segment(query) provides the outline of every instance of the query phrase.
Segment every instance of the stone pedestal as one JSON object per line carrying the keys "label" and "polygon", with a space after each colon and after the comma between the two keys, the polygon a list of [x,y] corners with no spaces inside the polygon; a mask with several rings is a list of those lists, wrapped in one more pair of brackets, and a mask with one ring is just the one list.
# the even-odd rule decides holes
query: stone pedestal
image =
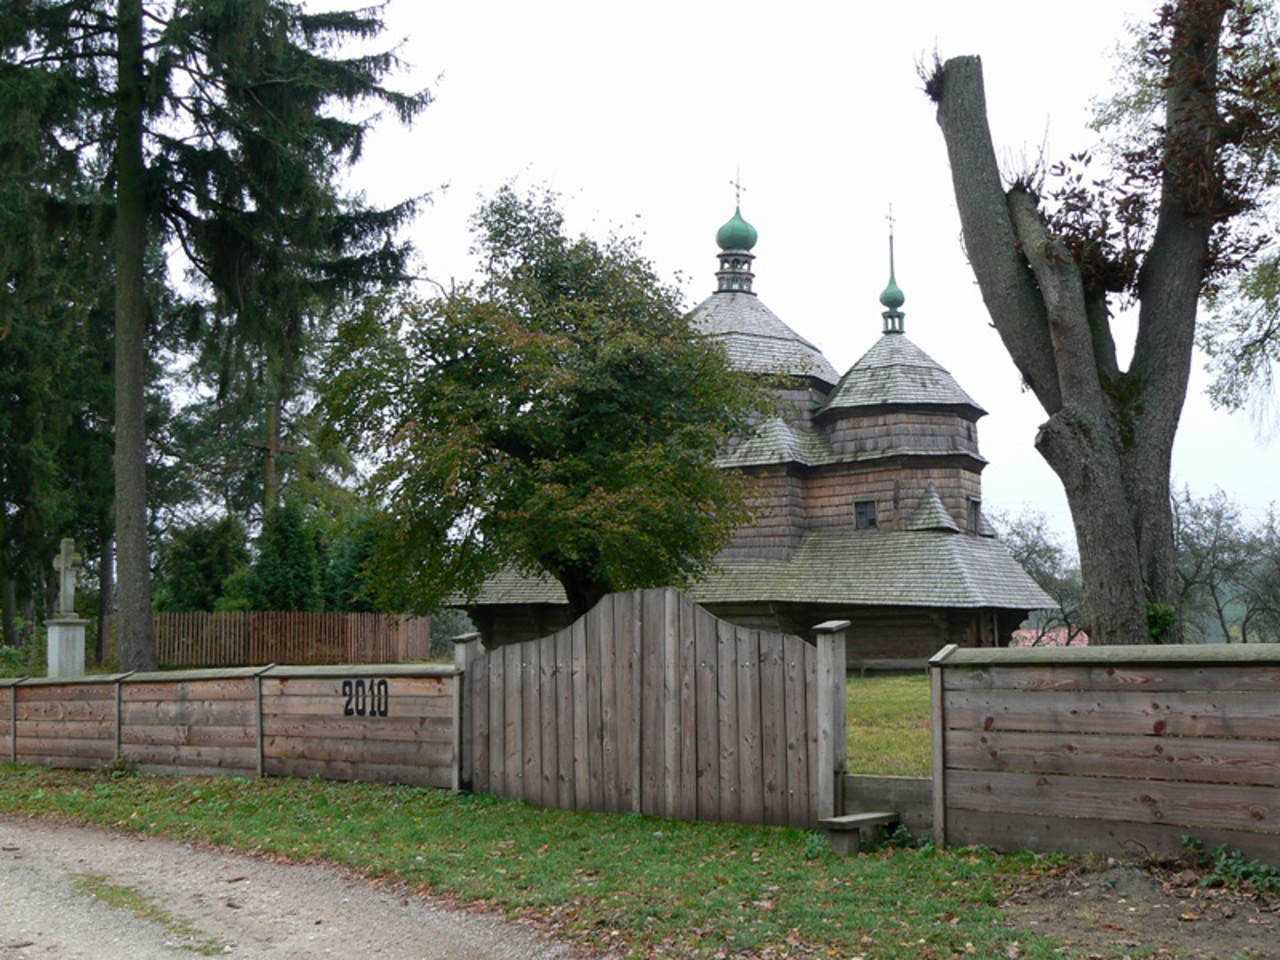
{"label": "stone pedestal", "polygon": [[47,677],[80,677],[85,675],[85,636],[87,620],[75,618],[59,618],[44,621],[47,631]]}

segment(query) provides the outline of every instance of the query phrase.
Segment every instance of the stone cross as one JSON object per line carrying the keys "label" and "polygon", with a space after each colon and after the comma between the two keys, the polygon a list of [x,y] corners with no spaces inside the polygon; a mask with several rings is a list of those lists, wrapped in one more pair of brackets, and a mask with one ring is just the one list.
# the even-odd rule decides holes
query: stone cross
{"label": "stone cross", "polygon": [[74,603],[75,593],[76,571],[80,568],[82,559],[80,554],[74,552],[75,541],[71,538],[62,538],[60,554],[53,560],[53,565],[60,575],[59,606],[58,614],[62,617],[75,617]]}

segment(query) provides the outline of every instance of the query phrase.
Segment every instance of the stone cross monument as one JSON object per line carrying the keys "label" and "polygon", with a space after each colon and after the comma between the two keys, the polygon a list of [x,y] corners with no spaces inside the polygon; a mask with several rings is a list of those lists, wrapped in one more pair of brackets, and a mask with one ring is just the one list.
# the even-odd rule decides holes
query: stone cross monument
{"label": "stone cross monument", "polygon": [[74,598],[75,593],[76,573],[81,567],[82,559],[79,553],[74,552],[75,540],[65,537],[61,542],[60,554],[53,560],[53,565],[60,575],[59,605],[58,614],[60,618],[75,617]]}
{"label": "stone cross monument", "polygon": [[77,618],[74,605],[76,574],[81,565],[81,556],[74,551],[75,541],[65,537],[61,542],[61,550],[52,563],[59,576],[59,600],[57,616],[46,621],[48,677],[84,676],[85,659],[85,628],[88,620]]}

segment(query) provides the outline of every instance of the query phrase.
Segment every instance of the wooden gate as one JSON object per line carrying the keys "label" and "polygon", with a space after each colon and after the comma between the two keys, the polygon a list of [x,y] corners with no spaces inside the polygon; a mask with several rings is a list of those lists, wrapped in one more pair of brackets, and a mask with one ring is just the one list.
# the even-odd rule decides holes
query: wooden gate
{"label": "wooden gate", "polygon": [[569,628],[551,636],[482,652],[476,639],[464,650],[463,777],[474,789],[566,809],[626,811],[688,819],[815,826],[820,818],[836,814],[837,788],[845,766],[844,621],[816,627],[816,646],[794,636],[747,629],[720,621],[672,588],[611,595]]}

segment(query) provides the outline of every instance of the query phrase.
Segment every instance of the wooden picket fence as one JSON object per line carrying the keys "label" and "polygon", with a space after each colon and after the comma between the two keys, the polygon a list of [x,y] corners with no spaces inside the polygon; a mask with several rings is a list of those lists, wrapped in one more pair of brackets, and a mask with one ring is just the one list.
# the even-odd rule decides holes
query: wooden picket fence
{"label": "wooden picket fence", "polygon": [[[281,663],[307,665],[329,664],[394,663],[428,659],[431,639],[430,618],[369,613],[232,611],[228,612],[170,612],[154,614],[158,662],[163,667],[233,667]],[[112,635],[114,618],[107,618],[107,636]]]}
{"label": "wooden picket fence", "polygon": [[846,753],[845,622],[819,626],[816,646],[796,637],[739,627],[717,619],[675,589],[654,589],[608,596],[576,623],[552,636],[482,652],[476,639],[458,660],[464,675],[462,780],[477,790],[521,799],[536,805],[734,822],[786,824],[811,828],[836,812]]}

